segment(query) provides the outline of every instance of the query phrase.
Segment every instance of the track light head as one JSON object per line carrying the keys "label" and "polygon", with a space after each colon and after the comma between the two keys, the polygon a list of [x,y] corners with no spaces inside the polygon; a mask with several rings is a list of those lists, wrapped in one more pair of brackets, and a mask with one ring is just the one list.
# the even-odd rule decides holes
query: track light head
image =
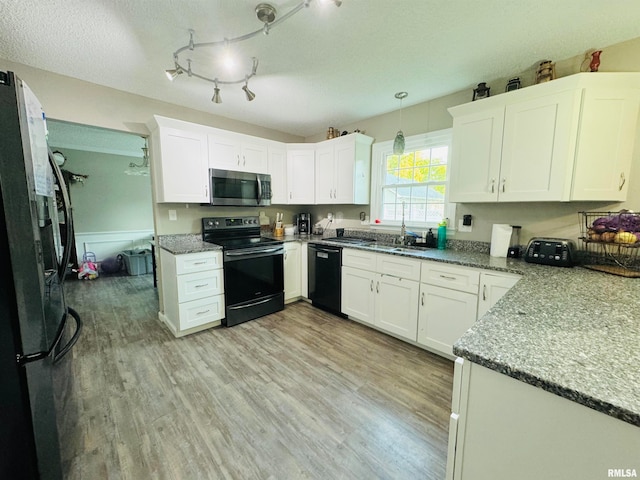
{"label": "track light head", "polygon": [[176,68],[174,69],[167,69],[165,72],[166,77],[167,75],[168,80],[172,81],[179,75],[183,73],[183,70],[180,68]]}
{"label": "track light head", "polygon": [[242,88],[246,95],[247,101],[252,101],[255,99],[255,95],[252,91],[248,89],[248,86],[246,82],[245,84]]}
{"label": "track light head", "polygon": [[220,94],[220,90],[217,85],[217,82],[216,85],[214,89],[214,94],[212,98],[212,102],[218,104],[222,103],[221,97]]}

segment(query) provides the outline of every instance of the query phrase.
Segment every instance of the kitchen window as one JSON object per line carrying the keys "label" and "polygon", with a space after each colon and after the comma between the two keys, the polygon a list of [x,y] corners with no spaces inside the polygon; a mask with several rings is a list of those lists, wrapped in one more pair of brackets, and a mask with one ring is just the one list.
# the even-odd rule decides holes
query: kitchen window
{"label": "kitchen window", "polygon": [[455,204],[448,204],[449,161],[451,147],[452,129],[447,129],[405,138],[405,153],[397,156],[393,152],[393,141],[382,142],[373,145],[371,216],[373,225],[388,226],[400,226],[404,212],[405,225],[426,228],[435,226],[445,218],[455,219]]}

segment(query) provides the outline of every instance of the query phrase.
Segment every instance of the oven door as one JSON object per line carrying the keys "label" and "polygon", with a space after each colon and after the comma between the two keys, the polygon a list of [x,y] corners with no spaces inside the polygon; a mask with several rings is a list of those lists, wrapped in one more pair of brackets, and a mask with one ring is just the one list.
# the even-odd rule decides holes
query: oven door
{"label": "oven door", "polygon": [[284,269],[283,265],[284,247],[280,244],[275,245],[224,251],[224,270],[226,317],[223,324],[230,326],[284,309]]}
{"label": "oven door", "polygon": [[215,169],[210,169],[210,179],[211,205],[234,206],[269,206],[271,197],[271,177],[267,174],[262,174],[243,172]]}

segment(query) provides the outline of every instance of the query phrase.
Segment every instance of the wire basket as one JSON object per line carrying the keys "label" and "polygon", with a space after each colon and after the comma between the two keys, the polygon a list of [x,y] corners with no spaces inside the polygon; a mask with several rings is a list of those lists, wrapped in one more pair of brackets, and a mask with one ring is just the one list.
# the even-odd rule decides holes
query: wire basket
{"label": "wire basket", "polygon": [[582,267],[626,277],[640,278],[640,257],[638,253],[640,246],[640,215],[626,210],[618,212],[579,212],[582,244]]}

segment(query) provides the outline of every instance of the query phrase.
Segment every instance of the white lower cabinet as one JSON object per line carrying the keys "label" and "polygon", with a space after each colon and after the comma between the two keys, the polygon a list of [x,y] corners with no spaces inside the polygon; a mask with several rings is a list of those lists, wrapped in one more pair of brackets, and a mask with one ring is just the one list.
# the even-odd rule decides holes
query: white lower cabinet
{"label": "white lower cabinet", "polygon": [[161,248],[160,255],[162,294],[163,311],[159,312],[159,317],[169,328],[176,337],[199,331],[220,324],[225,315],[224,286],[221,251],[212,251],[175,255]]}
{"label": "white lower cabinet", "polygon": [[420,302],[418,322],[418,343],[451,357],[453,356],[452,346],[459,337],[476,322],[477,295],[423,283],[420,286]]}
{"label": "white lower cabinet", "polygon": [[480,318],[518,282],[521,276],[503,273],[494,273],[482,272],[480,275],[480,289],[478,299],[478,307],[477,318]]}
{"label": "white lower cabinet", "polygon": [[399,337],[416,343],[433,352],[454,359],[452,345],[522,277],[513,274],[486,271],[439,262],[418,260],[389,254],[377,254],[369,251],[344,248],[342,255],[342,288],[341,312],[354,319]]}
{"label": "white lower cabinet", "polygon": [[308,300],[308,253],[307,242],[301,242],[301,254],[300,258],[301,274],[300,276],[301,280],[301,297]]}
{"label": "white lower cabinet", "polygon": [[296,300],[300,297],[302,292],[301,277],[301,244],[298,242],[287,242],[283,245],[285,250],[284,257],[284,296],[285,302]]}
{"label": "white lower cabinet", "polygon": [[403,338],[416,341],[417,331],[418,307],[419,282],[387,275],[379,275],[376,284],[376,300],[375,305],[376,319],[375,324],[380,328]]}
{"label": "white lower cabinet", "polygon": [[432,262],[424,262],[422,266],[418,328],[418,343],[448,357],[453,358],[452,346],[459,337],[474,324],[477,316],[478,286],[480,274],[478,270]]}
{"label": "white lower cabinet", "polygon": [[459,358],[455,366],[446,476],[446,480],[491,480],[596,479],[612,477],[637,477],[640,430],[636,426],[490,369]]}
{"label": "white lower cabinet", "polygon": [[376,295],[375,286],[378,275],[374,272],[346,266],[342,266],[342,271],[341,312],[349,316],[370,325],[374,325],[375,299]]}
{"label": "white lower cabinet", "polygon": [[418,304],[420,262],[416,260],[343,248],[342,289],[342,300],[341,311],[350,317],[405,339],[416,341]]}

